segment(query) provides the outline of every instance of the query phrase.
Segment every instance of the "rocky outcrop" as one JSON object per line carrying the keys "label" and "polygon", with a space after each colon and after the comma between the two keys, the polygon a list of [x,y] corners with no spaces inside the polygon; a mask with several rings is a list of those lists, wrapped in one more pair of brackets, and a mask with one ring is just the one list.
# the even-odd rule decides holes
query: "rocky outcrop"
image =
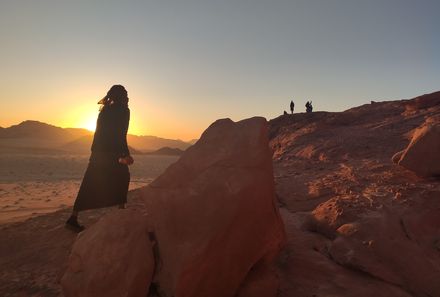
{"label": "rocky outcrop", "polygon": [[[159,246],[161,267],[155,277],[154,281],[163,296],[194,297],[199,296],[222,297],[235,296],[245,280],[251,282],[253,270],[265,271],[269,270],[275,256],[285,241],[284,227],[276,205],[271,154],[268,144],[267,124],[264,118],[253,118],[235,123],[228,119],[220,120],[211,125],[196,144],[188,149],[178,162],[170,166],[164,174],[143,190],[143,197],[153,225]],[[267,297],[276,295],[276,286],[271,285]],[[265,280],[275,276],[266,274]]]}
{"label": "rocky outcrop", "polygon": [[[401,151],[412,137],[417,137],[422,130],[414,130],[419,127],[433,128],[439,123],[440,107],[440,91],[410,100],[378,102],[361,106],[339,113],[294,114],[288,117],[280,117],[270,121],[271,146],[274,151],[274,163],[277,191],[288,236],[285,256],[279,266],[281,278],[278,297],[305,296],[322,296],[365,297],[376,296],[391,297],[404,296],[431,297],[440,296],[438,281],[440,264],[439,253],[440,183],[435,179],[421,179],[410,171],[389,161],[391,155],[398,163],[407,150]],[[424,145],[426,152],[419,151],[413,166],[421,166],[430,170],[429,175],[433,174],[432,166],[440,160],[437,156],[440,149],[434,144],[440,139],[437,135],[436,141],[432,138]]]}
{"label": "rocky outcrop", "polygon": [[[438,282],[440,278],[439,230],[440,220],[440,201],[438,197],[439,189],[428,185],[427,189],[419,188],[417,194],[411,191],[398,191],[392,199],[395,205],[385,206],[386,201],[381,202],[353,196],[335,197],[326,202],[321,204],[311,212],[311,219],[304,225],[309,230],[322,235],[327,239],[327,243],[320,247],[314,247],[330,260],[351,271],[361,272],[367,281],[378,280],[389,289],[396,288],[395,292],[386,296],[403,296],[405,291],[412,296],[440,296],[440,286]],[[314,263],[309,258],[310,266],[318,266],[322,269],[327,269],[328,264],[323,265],[321,261]],[[365,294],[357,294],[357,296],[367,296],[376,295],[384,289],[375,288],[372,292]],[[352,274],[353,282],[356,277]]]}
{"label": "rocky outcrop", "polygon": [[[330,257],[342,265],[363,272],[373,277],[402,288],[416,296],[440,296],[440,257],[437,244],[440,234],[435,226],[440,226],[440,219],[438,210],[440,203],[426,199],[423,207],[418,206],[400,213],[395,213],[388,209],[378,212],[374,212],[360,220],[351,223],[345,224],[338,228],[338,236],[332,243],[329,250]],[[437,209],[427,209],[428,205]]]}
{"label": "rocky outcrop", "polygon": [[432,108],[438,106],[440,106],[440,92],[434,92],[434,93],[422,95],[412,99],[408,101],[405,105],[406,110],[415,112],[423,109],[427,109]]}
{"label": "rocky outcrop", "polygon": [[417,130],[416,130],[408,147],[402,152],[397,153],[392,157],[393,161],[409,170],[413,171],[418,175],[423,177],[440,176],[440,122],[429,121]]}
{"label": "rocky outcrop", "polygon": [[366,199],[358,199],[351,197],[335,197],[317,206],[311,213],[313,219],[309,219],[306,223],[307,228],[324,235],[328,238],[334,239],[338,234],[337,229],[347,222],[351,222],[356,221],[363,212],[371,208],[371,206]]}
{"label": "rocky outcrop", "polygon": [[85,232],[80,233],[69,256],[68,267],[61,281],[65,297],[97,297],[101,296],[114,297],[124,296],[128,297],[147,296],[155,264],[153,254],[152,243],[148,237],[147,226],[144,215],[136,211],[130,210],[118,210],[103,217],[99,222],[92,226]]}
{"label": "rocky outcrop", "polygon": [[[253,118],[235,123],[228,119],[216,121],[203,134],[199,141],[185,152],[183,156],[150,185],[140,191],[140,198],[143,202],[142,213],[119,211],[110,214],[80,235],[72,250],[67,271],[62,281],[66,296],[146,296],[154,268],[153,287],[161,297],[205,297],[262,296],[269,297],[277,295],[278,281],[273,262],[275,257],[285,242],[284,226],[275,201],[275,189],[272,164],[272,154],[268,144],[267,121],[263,118]],[[157,245],[153,248],[147,237],[147,230]],[[260,295],[253,295],[258,291]]]}

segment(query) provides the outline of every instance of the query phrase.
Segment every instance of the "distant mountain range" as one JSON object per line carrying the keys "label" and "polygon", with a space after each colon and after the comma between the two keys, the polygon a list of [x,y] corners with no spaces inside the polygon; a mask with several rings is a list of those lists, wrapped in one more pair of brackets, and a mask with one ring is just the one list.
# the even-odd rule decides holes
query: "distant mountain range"
{"label": "distant mountain range", "polygon": [[158,155],[168,155],[179,156],[183,154],[184,152],[184,151],[178,148],[163,147],[155,151],[147,153],[145,154]]}
{"label": "distant mountain range", "polygon": [[[89,153],[93,137],[93,132],[79,128],[63,128],[37,121],[28,120],[19,124],[6,128],[0,126],[0,149],[10,151],[33,151],[42,153],[47,152],[53,153],[55,152],[62,153]],[[192,145],[192,143],[188,143],[181,140],[167,139],[154,136],[139,136],[128,134],[127,139],[131,153],[135,154],[150,153],[157,150],[160,154],[170,154],[174,155],[178,153],[175,149],[182,151]],[[162,148],[166,148],[165,150],[159,151]]]}

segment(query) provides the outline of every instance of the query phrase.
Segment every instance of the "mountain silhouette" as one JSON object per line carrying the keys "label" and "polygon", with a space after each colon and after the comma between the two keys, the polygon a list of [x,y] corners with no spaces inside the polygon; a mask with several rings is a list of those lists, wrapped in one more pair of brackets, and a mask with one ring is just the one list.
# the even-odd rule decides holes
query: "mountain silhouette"
{"label": "mountain silhouette", "polygon": [[154,155],[168,155],[179,156],[183,154],[184,152],[184,151],[178,148],[163,147],[159,149],[152,152],[147,153],[147,154]]}
{"label": "mountain silhouette", "polygon": [[[15,150],[22,152],[26,151],[31,152],[35,151],[42,152],[46,151],[49,153],[57,152],[78,153],[89,153],[93,137],[93,132],[85,129],[77,128],[63,128],[38,121],[31,120],[27,120],[18,124],[6,128],[2,127],[0,130],[0,149],[12,152]],[[184,150],[192,144],[180,140],[168,139],[152,136],[139,136],[128,134],[127,139],[132,154],[155,151],[163,147],[176,148]]]}

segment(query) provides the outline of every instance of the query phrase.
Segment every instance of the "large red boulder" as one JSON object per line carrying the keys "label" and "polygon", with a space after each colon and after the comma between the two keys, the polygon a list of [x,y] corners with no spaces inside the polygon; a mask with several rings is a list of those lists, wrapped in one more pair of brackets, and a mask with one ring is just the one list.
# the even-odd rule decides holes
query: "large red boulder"
{"label": "large red boulder", "polygon": [[147,296],[154,269],[153,244],[149,239],[146,220],[144,215],[137,211],[127,209],[113,212],[105,216],[97,223],[93,225],[84,232],[80,233],[71,251],[66,272],[61,280],[65,297],[97,297],[101,296],[112,297],[142,297]]}
{"label": "large red boulder", "polygon": [[[440,122],[432,122],[424,125],[420,128],[416,130],[410,143],[403,153],[401,155],[398,164],[414,172],[418,175],[423,177],[440,176]],[[397,158],[396,155],[393,160]]]}
{"label": "large red boulder", "polygon": [[[140,195],[142,213],[117,211],[105,217],[81,235],[73,247],[68,269],[62,281],[66,297],[87,296],[146,296],[152,279],[154,290],[161,296],[190,297],[231,297],[236,296],[257,297],[264,293],[265,297],[276,297],[278,280],[274,267],[274,258],[285,243],[284,226],[276,204],[271,152],[268,142],[268,126],[265,118],[252,118],[235,123],[228,119],[215,121],[203,134],[198,142],[187,150],[182,157],[151,184],[141,190]],[[154,248],[148,238],[154,238]]]}
{"label": "large red boulder", "polygon": [[[230,297],[235,296],[244,283],[258,277],[252,275],[254,270],[263,271],[265,281],[276,277],[270,269],[273,259],[285,242],[284,227],[276,204],[271,151],[268,144],[268,128],[265,118],[252,118],[235,123],[228,119],[218,120],[207,129],[197,143],[188,149],[182,157],[148,187],[144,188],[142,194],[158,243],[161,266],[153,280],[163,296],[190,297]],[[269,281],[265,289],[268,297],[276,295],[276,286],[273,281]]]}

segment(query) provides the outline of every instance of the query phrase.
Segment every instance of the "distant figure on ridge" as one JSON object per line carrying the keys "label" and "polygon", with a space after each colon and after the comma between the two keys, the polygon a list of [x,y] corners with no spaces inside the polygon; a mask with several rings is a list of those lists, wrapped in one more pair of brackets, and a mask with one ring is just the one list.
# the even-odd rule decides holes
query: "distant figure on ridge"
{"label": "distant figure on ridge", "polygon": [[313,110],[312,101],[307,101],[306,105],[305,103],[306,111],[307,113],[311,113]]}
{"label": "distant figure on ridge", "polygon": [[87,168],[74,204],[72,214],[66,223],[66,227],[76,232],[80,232],[85,228],[78,223],[77,217],[80,211],[117,205],[121,208],[125,208],[130,177],[128,165],[132,165],[134,161],[130,154],[126,140],[126,136],[129,125],[130,115],[130,111],[128,105],[129,98],[126,90],[122,85],[113,85],[105,97],[98,102],[101,106],[97,121],[97,124],[91,149],[91,154]]}
{"label": "distant figure on ridge", "polygon": [[290,109],[292,115],[294,110],[295,105],[293,101],[291,101],[290,104]]}

